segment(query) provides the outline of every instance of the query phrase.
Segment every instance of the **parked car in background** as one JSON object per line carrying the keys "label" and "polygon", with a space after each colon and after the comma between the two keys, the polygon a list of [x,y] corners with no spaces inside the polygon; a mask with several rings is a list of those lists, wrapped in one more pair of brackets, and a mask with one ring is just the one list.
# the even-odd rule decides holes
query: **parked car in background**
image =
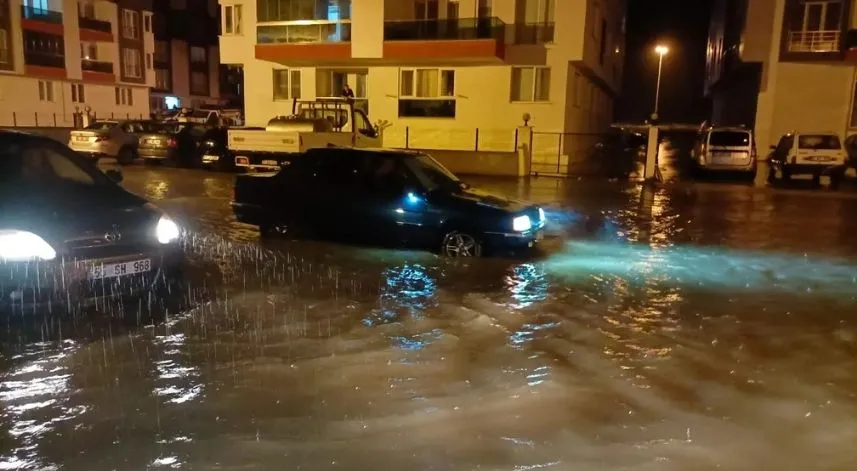
{"label": "parked car in background", "polygon": [[451,257],[475,257],[490,252],[532,248],[542,239],[545,222],[544,212],[539,206],[494,195],[466,185],[428,154],[404,151],[329,147],[310,149],[304,154],[296,156],[276,173],[237,175],[235,183],[233,209],[239,221],[259,226],[263,235],[286,234],[337,239],[352,242],[431,248]]}
{"label": "parked car in background", "polygon": [[118,184],[122,175],[117,171],[101,172],[94,163],[49,138],[16,132],[0,131],[0,313],[32,313],[41,306],[63,305],[70,308],[92,298],[113,297],[144,293],[170,281],[181,265],[180,229],[167,215],[144,199],[125,190]]}
{"label": "parked car in background", "polygon": [[149,120],[131,121],[122,121],[104,120],[95,122],[81,130],[73,130],[70,134],[68,145],[71,149],[95,161],[102,157],[115,158],[119,164],[124,165],[131,164],[138,154],[138,135],[151,129],[158,122]]}
{"label": "parked car in background", "polygon": [[199,166],[206,169],[224,171],[234,171],[238,168],[235,165],[235,156],[228,148],[228,128],[224,127],[209,128],[201,140],[199,155],[200,157]]}
{"label": "parked car in background", "polygon": [[754,180],[757,172],[757,155],[755,139],[752,130],[741,127],[707,127],[701,131],[690,154],[698,172],[739,172],[745,175],[748,180]]}
{"label": "parked car in background", "polygon": [[202,140],[209,128],[204,125],[175,122],[162,122],[150,126],[145,133],[139,135],[138,152],[140,157],[147,163],[167,163],[185,167],[196,166],[200,160],[199,154]]}
{"label": "parked car in background", "polygon": [[847,154],[837,133],[829,132],[793,132],[782,135],[777,145],[771,147],[770,165],[772,169],[771,180],[779,173],[781,180],[789,180],[791,176],[800,174],[809,175],[818,183],[822,174],[831,177],[831,186],[837,187],[844,175],[847,163]]}

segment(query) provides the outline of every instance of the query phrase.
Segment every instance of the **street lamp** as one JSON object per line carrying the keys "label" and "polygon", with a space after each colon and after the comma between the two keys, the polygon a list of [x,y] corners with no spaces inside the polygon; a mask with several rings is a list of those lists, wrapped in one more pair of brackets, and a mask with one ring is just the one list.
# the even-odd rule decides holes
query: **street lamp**
{"label": "street lamp", "polygon": [[660,89],[662,73],[662,68],[664,56],[669,52],[669,47],[662,45],[657,45],[655,48],[655,52],[659,55],[658,70],[656,90],[655,102],[654,106],[653,119],[657,119],[658,115]]}

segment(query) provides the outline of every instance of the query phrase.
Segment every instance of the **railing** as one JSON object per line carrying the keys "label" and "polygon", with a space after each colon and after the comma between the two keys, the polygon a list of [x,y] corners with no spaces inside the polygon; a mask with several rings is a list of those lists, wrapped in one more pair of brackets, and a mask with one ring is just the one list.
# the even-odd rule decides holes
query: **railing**
{"label": "railing", "polygon": [[81,64],[82,70],[87,71],[106,73],[112,74],[114,69],[112,62],[99,61],[87,60],[82,60]]}
{"label": "railing", "polygon": [[504,32],[506,25],[501,19],[493,18],[474,18],[404,21],[385,21],[384,28],[384,41],[433,40],[457,40],[490,39],[503,40]]}
{"label": "railing", "polygon": [[257,43],[262,44],[285,43],[295,44],[306,43],[338,43],[351,41],[351,25],[350,20],[335,21],[319,20],[283,22],[261,24],[257,25]]}
{"label": "railing", "polygon": [[31,65],[48,67],[59,68],[65,68],[65,59],[64,55],[55,54],[30,51],[25,51],[24,56],[26,66],[27,65]]}
{"label": "railing", "polygon": [[788,52],[809,52],[813,53],[826,52],[838,52],[840,49],[840,31],[836,30],[828,30],[824,31],[793,31],[789,32]]}
{"label": "railing", "polygon": [[46,22],[58,24],[62,24],[63,20],[62,13],[56,11],[40,8],[25,5],[21,5],[21,10],[23,19]]}
{"label": "railing", "polygon": [[107,33],[112,33],[112,24],[108,21],[100,20],[92,18],[82,16],[78,18],[80,28],[104,32]]}
{"label": "railing", "polygon": [[552,43],[554,40],[555,28],[555,24],[551,22],[533,24],[529,23],[518,23],[513,25],[514,29],[515,44],[539,44]]}
{"label": "railing", "polygon": [[[24,111],[18,110],[14,111],[2,110],[0,113],[0,127],[27,128],[73,128],[76,122],[74,113],[60,113],[44,112]],[[105,112],[101,113],[93,112],[93,119],[143,119],[149,117],[139,113]],[[67,135],[65,135],[62,140],[67,143]],[[74,106],[85,107],[80,104],[74,104]]]}

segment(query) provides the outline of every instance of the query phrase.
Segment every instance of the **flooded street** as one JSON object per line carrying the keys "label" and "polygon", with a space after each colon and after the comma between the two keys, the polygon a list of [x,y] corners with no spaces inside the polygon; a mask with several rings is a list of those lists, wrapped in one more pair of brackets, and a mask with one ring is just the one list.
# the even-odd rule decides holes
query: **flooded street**
{"label": "flooded street", "polygon": [[799,188],[770,188],[724,182],[668,185],[651,191],[623,183],[536,179],[529,182],[465,180],[499,192],[545,204],[550,234],[538,255],[520,259],[447,260],[430,253],[354,247],[309,241],[260,241],[256,228],[236,223],[231,213],[232,175],[140,166],[125,168],[125,187],[156,202],[187,226],[188,281],[170,304],[144,301],[79,315],[3,319],[0,335],[0,469],[437,470],[846,470],[857,464],[857,212],[857,193]]}

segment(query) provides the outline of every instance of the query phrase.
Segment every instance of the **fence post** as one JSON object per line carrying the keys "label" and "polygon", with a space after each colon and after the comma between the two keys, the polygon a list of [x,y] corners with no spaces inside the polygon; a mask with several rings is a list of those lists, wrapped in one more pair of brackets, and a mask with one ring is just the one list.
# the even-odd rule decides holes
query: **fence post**
{"label": "fence post", "polygon": [[563,141],[564,133],[560,133],[559,136],[558,143],[557,162],[557,166],[556,173],[560,175],[561,160]]}
{"label": "fence post", "polygon": [[12,114],[13,122],[13,126],[16,127],[17,127],[17,119],[16,112],[13,111]]}
{"label": "fence post", "polygon": [[57,127],[57,123],[56,114],[54,111],[53,116],[53,127]]}
{"label": "fence post", "polygon": [[37,127],[39,126],[38,119],[38,112],[34,112],[35,120],[35,127]]}
{"label": "fence post", "polygon": [[479,152],[479,140],[480,132],[478,127],[476,128],[475,137],[475,151]]}
{"label": "fence post", "polygon": [[405,149],[409,149],[409,126],[406,126],[405,133]]}
{"label": "fence post", "polygon": [[519,128],[515,128],[514,137],[514,145],[513,150],[517,152],[518,151],[519,139]]}

